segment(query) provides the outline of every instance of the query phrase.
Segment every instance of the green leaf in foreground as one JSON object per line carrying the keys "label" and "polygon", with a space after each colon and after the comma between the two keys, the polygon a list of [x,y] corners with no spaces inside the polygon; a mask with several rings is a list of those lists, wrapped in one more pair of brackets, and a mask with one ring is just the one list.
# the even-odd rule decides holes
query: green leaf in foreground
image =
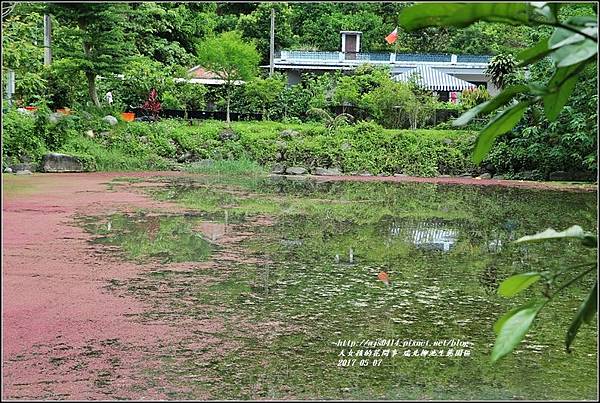
{"label": "green leaf in foreground", "polygon": [[551,228],[545,230],[545,231],[533,235],[521,237],[514,243],[531,242],[541,241],[553,239],[570,238],[575,238],[584,239],[585,235],[587,235],[581,227],[577,225],[575,225],[561,232],[558,232]]}
{"label": "green leaf in foreground", "polygon": [[[559,28],[554,31],[548,42],[550,49],[556,49],[575,43],[583,41],[587,38],[582,35],[574,32],[563,28]],[[584,34],[595,36],[596,28],[592,27],[588,27],[581,30]]]}
{"label": "green leaf in foreground", "polygon": [[517,55],[517,59],[521,60],[517,67],[522,67],[533,63],[547,55],[553,51],[549,45],[549,38],[547,37],[540,40],[535,46],[526,49]]}
{"label": "green leaf in foreground", "polygon": [[551,92],[543,97],[544,112],[549,121],[555,121],[558,117],[562,109],[566,103],[573,90],[578,79],[577,74],[564,82],[557,91]]}
{"label": "green leaf in foreground", "polygon": [[538,281],[541,277],[539,273],[535,272],[528,273],[523,273],[512,276],[504,280],[500,285],[497,293],[505,297],[511,297],[526,289],[533,284]]}
{"label": "green leaf in foreground", "polygon": [[[559,68],[574,65],[590,58],[596,55],[597,51],[597,42],[587,38],[580,34],[574,33],[570,30],[559,28],[552,35],[548,41],[548,48],[554,50],[552,57]],[[581,28],[580,32],[593,37],[597,37],[597,26]]]}
{"label": "green leaf in foreground", "polygon": [[590,39],[585,39],[585,40],[561,47],[552,53],[552,57],[556,62],[556,67],[564,67],[573,65],[594,57],[597,53],[598,44]]}
{"label": "green leaf in foreground", "polygon": [[500,107],[506,104],[516,96],[517,94],[526,92],[528,90],[528,86],[524,85],[515,85],[506,88],[492,99],[474,107],[464,113],[452,122],[454,126],[461,126],[465,125],[477,115],[491,112]]}
{"label": "green leaf in foreground", "polygon": [[574,339],[577,334],[582,323],[590,324],[597,311],[597,282],[592,290],[580,306],[567,332],[566,339],[566,348],[569,353],[570,351],[570,347]]}
{"label": "green leaf in foreground", "polygon": [[492,362],[494,362],[511,352],[521,341],[529,329],[534,319],[539,311],[545,304],[545,302],[533,301],[523,306],[513,309],[501,317],[493,327],[497,334],[491,358]]}
{"label": "green leaf in foreground", "polygon": [[566,67],[557,68],[556,70],[548,82],[546,93],[543,94],[543,102],[545,115],[551,121],[555,121],[568,99],[574,88],[578,78],[578,74],[585,66],[585,62],[580,62],[580,63]]}
{"label": "green leaf in foreground", "polygon": [[597,27],[598,20],[597,17],[591,16],[573,16],[569,18],[568,18],[566,22],[567,24],[572,26],[574,25],[580,27]]}
{"label": "green leaf in foreground", "polygon": [[496,137],[509,131],[513,128],[522,117],[530,102],[520,102],[497,115],[481,132],[478,137],[473,154],[473,161],[476,163],[480,163],[485,157],[491,148]]}
{"label": "green leaf in foreground", "polygon": [[558,9],[554,4],[545,2],[532,2],[531,5],[533,10],[540,15],[546,18],[550,21],[553,22],[557,21],[557,13]]}
{"label": "green leaf in foreground", "polygon": [[405,29],[409,31],[430,26],[446,26],[465,27],[477,21],[502,22],[513,24],[528,23],[529,9],[527,3],[420,3],[412,6],[403,10],[399,17],[400,25]]}

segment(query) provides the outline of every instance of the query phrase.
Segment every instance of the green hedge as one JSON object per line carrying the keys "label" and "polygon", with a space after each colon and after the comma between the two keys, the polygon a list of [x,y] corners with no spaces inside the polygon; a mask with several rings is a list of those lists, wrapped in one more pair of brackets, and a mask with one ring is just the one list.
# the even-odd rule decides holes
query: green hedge
{"label": "green hedge", "polygon": [[3,113],[2,126],[2,155],[3,167],[20,161],[27,157],[37,162],[46,151],[46,145],[44,140],[36,128],[36,120],[33,116],[19,112],[15,108]]}

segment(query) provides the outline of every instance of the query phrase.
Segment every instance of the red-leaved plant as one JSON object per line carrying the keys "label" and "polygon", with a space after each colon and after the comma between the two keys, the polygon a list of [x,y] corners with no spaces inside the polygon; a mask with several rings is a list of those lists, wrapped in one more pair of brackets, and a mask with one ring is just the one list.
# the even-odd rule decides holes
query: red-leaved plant
{"label": "red-leaved plant", "polygon": [[158,115],[161,109],[161,105],[159,101],[158,100],[158,96],[157,92],[155,88],[153,88],[150,92],[148,98],[145,102],[143,106],[143,109],[149,111],[152,115],[155,121],[158,117]]}

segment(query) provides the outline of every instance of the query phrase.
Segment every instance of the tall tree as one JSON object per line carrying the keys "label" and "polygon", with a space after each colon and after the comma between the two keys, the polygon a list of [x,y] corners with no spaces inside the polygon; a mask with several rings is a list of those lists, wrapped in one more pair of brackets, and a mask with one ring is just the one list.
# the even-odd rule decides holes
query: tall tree
{"label": "tall tree", "polygon": [[130,9],[130,6],[124,3],[52,3],[47,6],[47,12],[55,16],[58,22],[73,27],[76,36],[79,40],[81,45],[80,51],[66,55],[62,65],[71,70],[84,72],[87,82],[90,99],[96,106],[100,106],[96,85],[96,77],[113,73],[120,73],[123,66],[133,49],[125,34],[125,29]]}
{"label": "tall tree", "polygon": [[270,31],[271,8],[275,9],[275,49],[288,48],[293,44],[293,35],[290,20],[292,11],[290,6],[286,3],[260,3],[255,10],[248,14],[239,16],[237,26],[237,30],[242,31],[244,37],[254,39],[258,50],[262,58],[262,63],[268,63],[269,57]]}
{"label": "tall tree", "polygon": [[189,68],[193,64],[195,45],[202,38],[213,31],[216,24],[216,3],[153,3],[148,2],[131,4],[132,12],[128,24],[128,29],[131,33],[136,47],[140,54],[154,59],[166,65],[182,65]]}
{"label": "tall tree", "polygon": [[43,9],[36,4],[23,3],[14,5],[10,10],[6,8],[7,15],[2,24],[2,72],[4,81],[9,70],[13,70],[16,74],[16,98],[26,103],[30,103],[40,99],[46,90],[46,82],[43,77]]}
{"label": "tall tree", "polygon": [[230,124],[230,104],[233,86],[240,81],[247,81],[255,77],[258,71],[258,65],[260,57],[254,44],[243,41],[240,33],[236,31],[229,31],[216,36],[205,39],[199,46],[198,53],[200,64],[206,69],[214,73],[224,81],[224,86],[227,108],[227,123]]}

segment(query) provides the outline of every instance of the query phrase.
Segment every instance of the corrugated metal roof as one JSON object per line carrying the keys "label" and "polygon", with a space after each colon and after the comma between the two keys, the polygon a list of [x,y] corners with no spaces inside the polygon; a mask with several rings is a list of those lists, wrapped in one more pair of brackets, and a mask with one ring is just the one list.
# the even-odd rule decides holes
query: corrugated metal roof
{"label": "corrugated metal roof", "polygon": [[408,82],[412,79],[416,79],[417,84],[424,88],[434,91],[461,91],[470,88],[475,88],[476,85],[444,73],[426,66],[419,66],[404,73],[398,75],[393,78],[397,81],[404,82]]}
{"label": "corrugated metal roof", "polygon": [[[222,85],[226,83],[226,81],[221,79],[196,78],[184,79],[186,78],[175,78],[174,81],[177,82],[186,82],[195,84],[214,85]],[[233,81],[233,85],[240,85],[245,84],[245,81],[238,80],[234,80],[236,81]]]}

